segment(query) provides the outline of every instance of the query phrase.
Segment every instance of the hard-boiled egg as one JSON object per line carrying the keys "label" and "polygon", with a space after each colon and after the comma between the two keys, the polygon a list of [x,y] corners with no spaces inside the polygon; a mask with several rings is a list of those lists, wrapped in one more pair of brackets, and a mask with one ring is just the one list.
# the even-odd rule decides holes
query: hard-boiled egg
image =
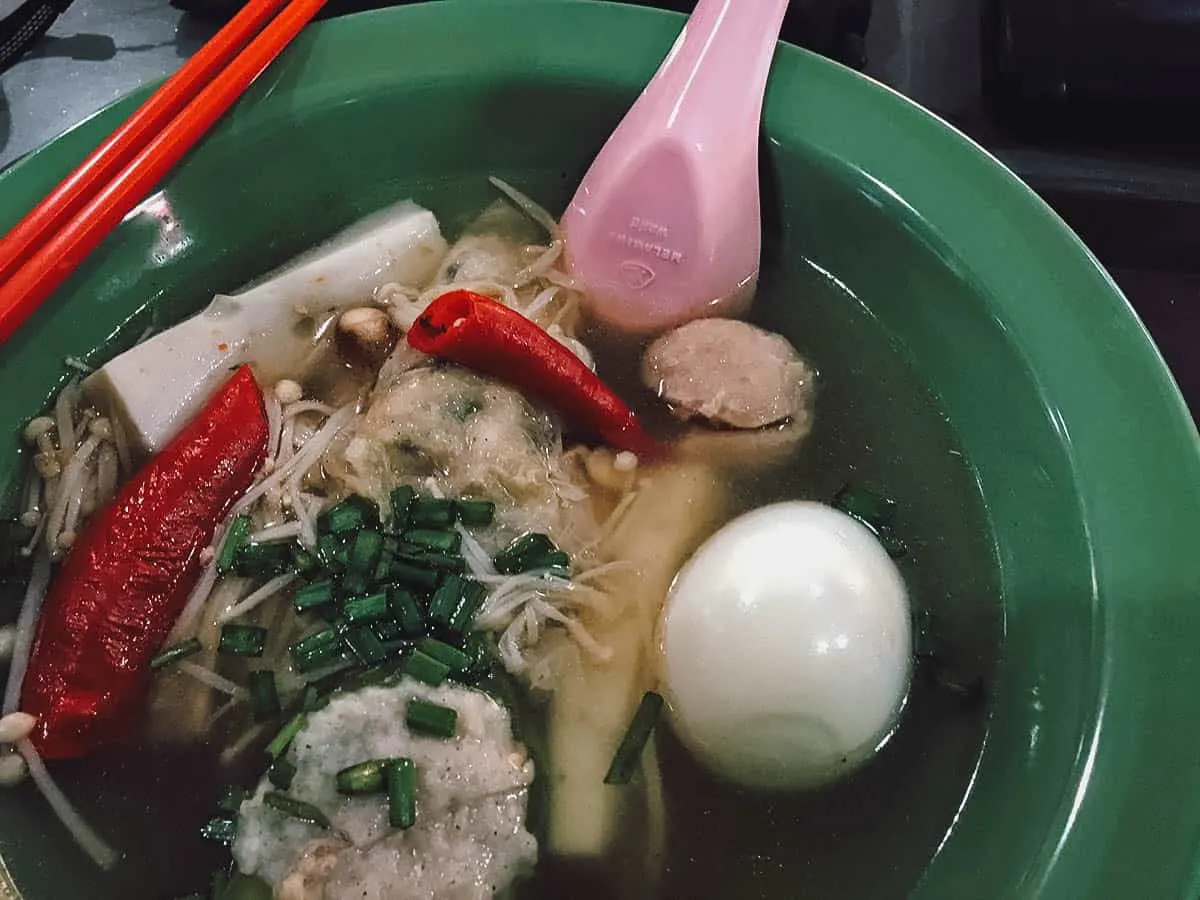
{"label": "hard-boiled egg", "polygon": [[893,731],[907,695],[911,669],[911,622],[905,585],[895,565],[869,529],[842,512],[820,503],[797,501],[766,506],[733,520],[703,544],[677,575],[666,602],[660,629],[663,683],[676,733],[703,765],[730,780],[751,787],[781,789],[810,787],[833,780],[868,759]]}

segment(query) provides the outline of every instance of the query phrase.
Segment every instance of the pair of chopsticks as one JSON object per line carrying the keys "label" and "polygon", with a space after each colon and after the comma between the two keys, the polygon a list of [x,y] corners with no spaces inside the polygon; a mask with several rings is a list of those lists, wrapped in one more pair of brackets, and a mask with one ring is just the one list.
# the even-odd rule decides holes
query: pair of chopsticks
{"label": "pair of chopsticks", "polygon": [[244,7],[19,223],[0,242],[0,344],[6,341],[169,171],[321,9],[326,0],[249,0]]}

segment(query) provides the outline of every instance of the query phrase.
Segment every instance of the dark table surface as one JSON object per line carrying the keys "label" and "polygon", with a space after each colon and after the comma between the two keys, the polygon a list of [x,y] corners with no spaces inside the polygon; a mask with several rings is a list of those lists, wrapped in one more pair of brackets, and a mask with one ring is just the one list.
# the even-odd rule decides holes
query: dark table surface
{"label": "dark table surface", "polygon": [[[1117,280],[1153,334],[1196,414],[1200,409],[1200,165],[1161,162],[1102,153],[1084,154],[1024,147],[998,135],[980,118],[958,123],[1022,176],[1077,230]],[[198,21],[161,0],[75,0],[34,53],[0,76],[0,169],[133,88],[174,71],[216,30],[213,24]],[[8,13],[15,0],[0,0],[0,13]]]}

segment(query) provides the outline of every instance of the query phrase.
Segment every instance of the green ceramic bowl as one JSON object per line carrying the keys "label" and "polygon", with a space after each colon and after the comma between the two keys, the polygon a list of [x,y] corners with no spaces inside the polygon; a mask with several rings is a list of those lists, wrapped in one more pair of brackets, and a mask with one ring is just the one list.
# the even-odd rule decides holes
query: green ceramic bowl
{"label": "green ceramic bowl", "polygon": [[[1200,452],[1197,433],[1158,354],[1119,291],[1074,235],[1015,177],[945,124],[867,79],[793,48],[780,50],[766,103],[764,179],[771,254],[811,258],[860,298],[853,315],[869,318],[935,397],[967,459],[987,514],[981,537],[994,544],[995,575],[1003,596],[1004,638],[992,685],[988,738],[944,839],[886,894],[929,898],[1195,898],[1200,892],[1200,769],[1194,696],[1200,685]],[[473,3],[457,0],[351,17],[310,29],[167,182],[160,200],[129,220],[0,354],[0,422],[10,434],[61,384],[63,356],[100,359],[133,341],[147,324],[175,320],[387,201],[408,194],[442,212],[451,226],[489,197],[483,174],[500,173],[560,209],[594,152],[667,50],[682,21],[678,16],[622,6],[584,3]],[[106,894],[37,803],[23,792],[0,797],[0,851],[30,900]],[[131,97],[81,125],[0,177],[0,226],[7,227],[134,107]],[[878,364],[865,344],[849,341],[835,349],[862,374]],[[17,445],[0,444],[0,483],[13,479]],[[103,780],[76,780],[67,766],[63,780],[78,793],[105,791]],[[906,417],[892,411],[895,446],[906,447]],[[929,448],[915,447],[901,463],[917,473]],[[761,896],[753,882],[723,896]],[[860,866],[891,866],[882,858],[860,860]]]}

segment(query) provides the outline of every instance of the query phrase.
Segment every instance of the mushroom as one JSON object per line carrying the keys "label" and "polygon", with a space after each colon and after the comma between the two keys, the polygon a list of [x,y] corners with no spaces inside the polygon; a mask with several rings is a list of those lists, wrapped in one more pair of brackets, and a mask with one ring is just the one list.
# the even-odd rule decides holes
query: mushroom
{"label": "mushroom", "polygon": [[375,307],[358,307],[342,313],[338,319],[335,334],[335,341],[340,354],[352,364],[374,367],[379,365],[390,353],[398,338],[398,331],[385,310]]}

